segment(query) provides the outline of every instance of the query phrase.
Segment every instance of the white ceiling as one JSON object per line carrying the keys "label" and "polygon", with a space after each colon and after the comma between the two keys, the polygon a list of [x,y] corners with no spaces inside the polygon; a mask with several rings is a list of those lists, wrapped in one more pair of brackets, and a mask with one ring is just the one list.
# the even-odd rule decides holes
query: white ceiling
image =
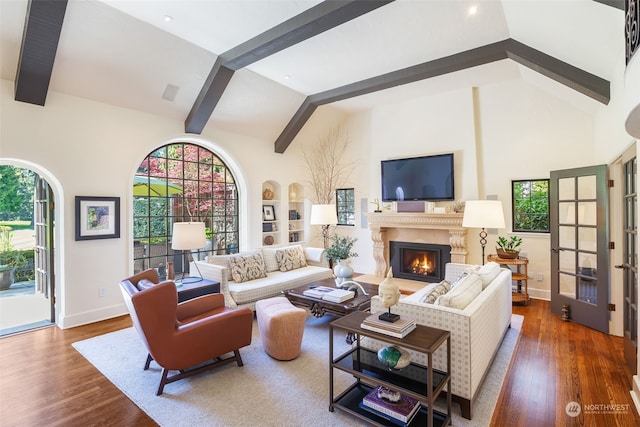
{"label": "white ceiling", "polygon": [[[615,67],[624,61],[623,11],[591,0],[397,0],[363,16],[266,58],[235,73],[207,126],[274,142],[306,96],[364,79],[506,39],[511,38],[607,80],[613,80]],[[317,4],[318,0],[168,0],[69,0],[51,81],[50,90],[185,121],[217,56]],[[349,111],[371,108],[376,105],[473,86],[481,86],[511,79],[521,79],[590,112],[601,104],[509,60],[504,60],[478,67],[335,103],[334,107]],[[0,0],[0,71],[2,79],[15,80],[27,0]],[[179,88],[174,102],[161,99],[168,83]],[[477,5],[476,15],[468,15],[470,5]],[[163,19],[167,14],[173,18],[169,23]]]}

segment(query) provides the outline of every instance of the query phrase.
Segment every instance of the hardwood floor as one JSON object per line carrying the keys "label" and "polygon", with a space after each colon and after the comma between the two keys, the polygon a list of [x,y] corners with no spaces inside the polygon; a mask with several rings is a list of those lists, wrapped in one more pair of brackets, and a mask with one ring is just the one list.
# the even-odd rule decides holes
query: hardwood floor
{"label": "hardwood floor", "polygon": [[[638,426],[640,419],[630,398],[631,374],[624,368],[622,339],[606,335],[570,322],[562,322],[559,317],[551,315],[548,302],[533,300],[529,306],[513,306],[513,312],[525,316],[521,337],[493,416],[492,426]],[[66,330],[51,327],[0,339],[0,423],[3,427],[14,426],[156,426],[154,422],[71,347],[70,343],[124,328],[132,325],[128,317],[122,317]],[[575,419],[566,415],[565,406],[572,401],[580,403],[582,411]],[[617,409],[611,412],[599,405],[617,405]]]}

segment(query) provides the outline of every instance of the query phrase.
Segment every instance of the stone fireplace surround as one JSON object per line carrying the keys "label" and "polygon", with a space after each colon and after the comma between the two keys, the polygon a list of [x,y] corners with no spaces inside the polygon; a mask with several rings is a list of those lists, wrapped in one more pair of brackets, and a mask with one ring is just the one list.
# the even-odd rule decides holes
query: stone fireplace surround
{"label": "stone fireplace surround", "polygon": [[463,213],[411,213],[383,212],[381,213],[369,213],[367,216],[373,244],[373,254],[376,264],[374,276],[385,277],[389,266],[389,241],[397,241],[451,245],[451,263],[466,263],[467,248],[466,239],[466,229],[462,227]]}

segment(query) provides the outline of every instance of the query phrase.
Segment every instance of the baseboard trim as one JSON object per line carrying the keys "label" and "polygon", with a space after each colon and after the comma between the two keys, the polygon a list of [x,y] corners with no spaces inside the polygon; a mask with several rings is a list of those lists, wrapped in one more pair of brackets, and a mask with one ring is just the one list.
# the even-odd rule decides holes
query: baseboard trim
{"label": "baseboard trim", "polygon": [[128,311],[125,304],[121,303],[94,310],[67,316],[61,314],[56,325],[62,329],[71,328],[101,321],[128,314]]}

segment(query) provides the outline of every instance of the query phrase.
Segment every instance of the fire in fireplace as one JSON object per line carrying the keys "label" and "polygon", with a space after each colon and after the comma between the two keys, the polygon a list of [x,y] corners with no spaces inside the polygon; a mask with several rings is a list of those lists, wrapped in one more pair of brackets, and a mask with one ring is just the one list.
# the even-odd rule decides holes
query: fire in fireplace
{"label": "fire in fireplace", "polygon": [[391,241],[389,244],[389,260],[395,277],[428,282],[438,282],[444,279],[445,267],[446,263],[451,262],[451,247],[447,245],[442,245]]}

